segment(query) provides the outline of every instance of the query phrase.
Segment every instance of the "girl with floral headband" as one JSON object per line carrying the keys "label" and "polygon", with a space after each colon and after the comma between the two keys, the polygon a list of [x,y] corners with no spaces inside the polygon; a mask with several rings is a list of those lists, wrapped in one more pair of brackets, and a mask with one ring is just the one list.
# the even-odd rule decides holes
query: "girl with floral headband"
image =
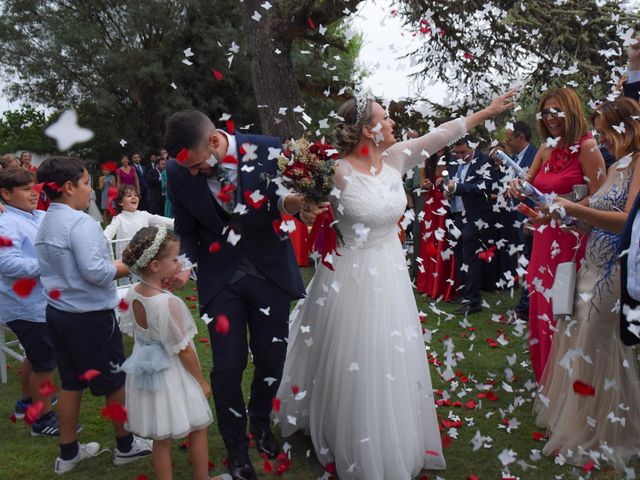
{"label": "girl with floral headband", "polygon": [[161,225],[141,229],[132,239],[123,254],[123,262],[140,278],[140,282],[129,289],[125,299],[129,307],[121,319],[121,330],[135,339],[133,353],[121,367],[126,373],[126,408],[128,412],[128,428],[142,436],[153,439],[153,462],[156,478],[164,480],[172,479],[171,440],[189,436],[193,479],[208,480],[208,450],[207,427],[212,421],[212,414],[207,399],[211,393],[211,387],[204,379],[192,339],[198,331],[190,312],[182,300],[162,288],[162,280],[180,272],[182,265],[178,257],[180,246],[178,236]]}

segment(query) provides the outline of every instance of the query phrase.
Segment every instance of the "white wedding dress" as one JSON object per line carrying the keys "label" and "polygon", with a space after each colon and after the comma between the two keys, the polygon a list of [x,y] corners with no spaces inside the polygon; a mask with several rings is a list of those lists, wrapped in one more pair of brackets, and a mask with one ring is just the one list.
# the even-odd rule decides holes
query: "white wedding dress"
{"label": "white wedding dress", "polygon": [[353,171],[347,161],[341,161],[336,172],[336,185],[342,193],[333,203],[336,218],[345,243],[333,257],[334,272],[320,264],[308,288],[306,299],[299,302],[291,315],[288,351],[281,384],[277,394],[280,404],[273,415],[285,438],[298,430],[309,432],[318,458],[323,465],[334,463],[339,480],[408,480],[418,475],[422,469],[444,469],[445,465],[434,402],[432,386],[418,312],[402,247],[398,237],[398,222],[407,205],[401,177],[403,173],[423,162],[426,157],[466,134],[464,118],[447,123],[420,138],[396,144],[383,153],[383,167],[375,177]]}

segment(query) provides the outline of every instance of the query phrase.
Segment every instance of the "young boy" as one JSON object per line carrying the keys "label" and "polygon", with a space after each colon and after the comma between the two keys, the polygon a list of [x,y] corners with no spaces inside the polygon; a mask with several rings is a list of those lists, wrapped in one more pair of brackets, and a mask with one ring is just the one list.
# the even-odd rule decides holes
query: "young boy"
{"label": "young boy", "polygon": [[[97,442],[78,444],[76,431],[83,389],[88,387],[94,396],[106,396],[106,404],[116,410],[125,403],[124,387],[125,374],[118,369],[125,359],[123,342],[114,311],[119,302],[114,280],[128,274],[128,269],[120,260],[112,261],[108,245],[99,224],[82,211],[88,207],[91,192],[90,177],[81,160],[70,157],[54,157],[46,160],[39,168],[37,174],[51,203],[37,234],[35,244],[40,266],[41,278],[47,300],[46,319],[55,350],[61,381],[58,408],[60,423],[60,456],[56,459],[54,470],[59,474],[69,471],[82,460],[96,455],[101,448]],[[112,418],[117,446],[114,450],[113,461],[117,466],[151,454],[151,443],[126,431],[123,423]]]}
{"label": "young boy", "polygon": [[[36,210],[38,195],[35,190],[35,175],[28,170],[20,167],[11,167],[0,172],[0,196],[5,204],[6,212],[0,216],[0,236],[11,239],[11,245],[0,248],[0,321],[10,328],[17,337],[26,352],[26,357],[21,370],[21,378],[23,398],[17,401],[14,414],[18,418],[24,418],[28,405],[41,401],[43,406],[36,421],[32,425],[32,435],[59,436],[58,418],[51,410],[51,395],[41,396],[39,390],[43,383],[52,381],[56,363],[53,345],[45,321],[46,301],[40,279],[40,270],[34,244],[38,228],[44,217],[44,212]],[[25,279],[34,280],[35,284],[29,295],[21,298],[15,290]]]}

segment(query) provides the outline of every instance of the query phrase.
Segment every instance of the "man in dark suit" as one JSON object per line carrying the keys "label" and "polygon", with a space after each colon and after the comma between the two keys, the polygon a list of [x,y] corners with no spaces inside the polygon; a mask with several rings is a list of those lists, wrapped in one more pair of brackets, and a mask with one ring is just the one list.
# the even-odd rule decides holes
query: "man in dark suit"
{"label": "man in dark suit", "polygon": [[[305,291],[290,240],[278,228],[282,211],[292,214],[300,213],[304,201],[298,196],[278,197],[276,183],[271,180],[277,172],[277,157],[282,146],[280,139],[260,135],[230,134],[216,128],[206,114],[193,110],[183,110],[171,116],[166,125],[165,146],[172,158],[167,166],[168,190],[175,217],[175,229],[180,236],[184,253],[198,265],[198,288],[200,311],[208,325],[213,355],[211,382],[219,430],[229,454],[231,476],[235,480],[249,480],[257,477],[248,455],[247,419],[241,384],[250,345],[255,370],[248,409],[249,427],[259,451],[274,459],[280,447],[270,429],[270,412],[280,382],[287,346],[290,301],[304,296]],[[306,205],[300,219],[310,224],[320,210]]]}
{"label": "man in dark suit", "polygon": [[164,215],[164,203],[162,199],[161,171],[158,165],[158,162],[155,162],[147,168],[145,174],[145,182],[147,186],[147,207],[149,212],[158,215]]}
{"label": "man in dark suit", "polygon": [[[638,259],[640,255],[640,205],[640,195],[637,196],[627,218],[621,238],[621,255],[620,260],[621,270],[620,335],[623,343],[628,346],[640,343],[640,336],[639,323],[634,323],[629,317],[629,311],[640,307],[640,284]],[[629,48],[629,66],[627,80],[623,86],[625,95],[636,100],[640,100],[640,36],[638,41]]]}
{"label": "man in dark suit", "polygon": [[640,284],[638,259],[640,255],[640,214],[640,195],[638,195],[627,218],[621,238],[621,255],[620,259],[621,285],[620,313],[621,317],[620,328],[620,337],[625,345],[630,346],[640,343],[640,323],[632,321],[629,317],[629,311],[640,307]]}
{"label": "man in dark suit", "polygon": [[489,234],[489,223],[492,216],[492,204],[490,200],[492,178],[490,160],[488,156],[469,146],[469,138],[463,138],[454,144],[453,151],[460,163],[455,173],[451,175],[446,189],[450,200],[451,210],[454,224],[463,233],[457,243],[461,243],[461,258],[456,258],[457,269],[459,273],[459,284],[463,285],[463,306],[453,313],[460,315],[465,315],[481,311],[482,300],[480,295],[482,260],[477,254],[488,248]]}
{"label": "man in dark suit", "polygon": [[146,181],[146,174],[149,167],[143,166],[141,159],[141,155],[136,152],[132,154],[132,165],[135,169],[139,180],[140,190],[139,194],[140,200],[140,204],[139,209],[149,211],[150,207],[148,203],[148,187]]}
{"label": "man in dark suit", "polygon": [[[532,129],[528,124],[522,121],[513,122],[513,128],[506,130],[506,143],[512,158],[521,168],[528,169],[531,165],[539,149],[530,143],[532,135]],[[525,216],[516,211],[516,220],[520,222],[519,235],[520,243],[524,245],[523,254],[528,261],[531,255],[533,239],[532,232],[525,229]],[[529,316],[529,301],[528,290],[523,281],[519,303],[515,309],[517,317],[527,320]],[[518,200],[512,200],[514,207]],[[531,203],[529,206],[534,207]]]}

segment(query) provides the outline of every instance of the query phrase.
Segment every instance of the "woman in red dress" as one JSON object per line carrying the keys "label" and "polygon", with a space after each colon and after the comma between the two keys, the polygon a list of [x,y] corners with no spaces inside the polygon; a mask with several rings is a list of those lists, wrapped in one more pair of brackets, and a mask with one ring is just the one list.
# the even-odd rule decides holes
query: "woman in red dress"
{"label": "woman in red dress", "polygon": [[421,172],[421,186],[425,195],[425,199],[422,217],[418,219],[421,225],[420,246],[420,256],[422,261],[418,266],[418,271],[416,283],[417,291],[425,294],[434,299],[443,299],[447,301],[453,297],[455,290],[455,280],[456,276],[453,252],[448,240],[448,229],[445,221],[449,218],[449,206],[440,187],[443,172],[446,168],[449,157],[449,152],[446,148],[437,152],[425,161],[425,165]]}
{"label": "woman in red dress", "polygon": [[[546,140],[539,150],[529,170],[528,181],[544,193],[570,197],[575,186],[587,184],[589,195],[597,191],[606,178],[605,162],[589,130],[580,99],[573,89],[561,88],[548,92],[542,97],[537,114],[542,138]],[[586,235],[578,235],[576,231],[565,228],[547,216],[540,220],[533,220],[535,226],[532,251],[527,277],[530,298],[529,319],[529,346],[532,365],[536,380],[540,379],[550,354],[555,323],[550,296],[557,265],[575,259],[579,267],[586,242]]]}

